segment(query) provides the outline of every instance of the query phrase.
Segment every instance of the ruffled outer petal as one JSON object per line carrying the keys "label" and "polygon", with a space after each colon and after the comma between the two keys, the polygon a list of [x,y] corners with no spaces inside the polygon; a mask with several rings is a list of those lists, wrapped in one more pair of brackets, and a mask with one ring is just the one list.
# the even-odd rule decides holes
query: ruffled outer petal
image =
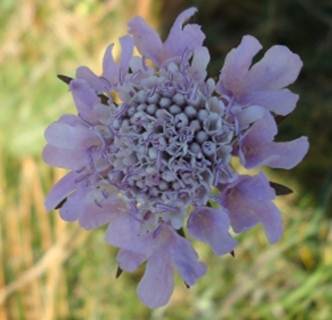
{"label": "ruffled outer petal", "polygon": [[173,265],[177,269],[185,283],[191,286],[195,283],[198,278],[205,274],[206,268],[203,264],[199,262],[197,254],[192,247],[188,240],[176,234],[172,228],[166,225],[161,225],[159,228],[154,240],[160,244],[147,259],[147,268],[138,288],[138,293],[143,302],[151,308],[159,307],[167,303],[173,290]]}
{"label": "ruffled outer petal", "polygon": [[241,102],[246,105],[257,105],[265,107],[268,110],[280,115],[286,115],[290,113],[295,109],[299,96],[287,89],[282,89],[280,90],[275,90],[255,91],[248,93],[245,97],[241,98]]}
{"label": "ruffled outer petal", "polygon": [[136,270],[144,261],[146,258],[144,255],[140,254],[127,250],[120,249],[118,253],[116,258],[120,268],[125,271],[128,272],[132,272]]}
{"label": "ruffled outer petal", "polygon": [[245,136],[240,139],[240,145],[239,154],[241,162],[248,169],[263,165],[275,168],[290,169],[296,166],[304,157],[308,151],[309,145],[307,137],[302,137],[289,142],[273,142],[273,139],[277,132],[277,129],[275,121],[269,112],[265,117],[258,121],[250,128]]}
{"label": "ruffled outer petal", "polygon": [[119,73],[119,66],[115,61],[113,57],[113,51],[114,45],[112,42],[107,48],[104,55],[103,60],[103,71],[102,76],[106,79],[112,83],[117,81]]}
{"label": "ruffled outer petal", "polygon": [[280,237],[283,230],[281,217],[277,208],[272,201],[275,197],[275,192],[270,186],[268,181],[264,174],[262,172],[256,176],[240,176],[237,181],[227,187],[221,192],[220,203],[223,207],[227,209],[230,218],[231,224],[235,232],[242,232],[252,227],[258,223],[263,225],[268,238],[271,243],[276,242]]}
{"label": "ruffled outer petal", "polygon": [[262,47],[258,40],[254,36],[247,35],[242,38],[241,42],[238,47],[231,50],[226,56],[224,65],[221,71],[219,81],[217,85],[217,89],[219,89],[219,93],[223,91],[222,88],[224,88],[228,91],[233,93],[234,95],[238,95],[242,93],[243,87],[244,79],[247,74],[253,58],[261,49]]}
{"label": "ruffled outer petal", "polygon": [[255,105],[250,105],[252,106],[243,109],[238,113],[236,114],[240,129],[242,130],[248,128],[250,124],[251,124],[264,117],[266,111],[263,107]]}
{"label": "ruffled outer petal", "polygon": [[199,25],[193,24],[189,24],[183,27],[183,24],[192,16],[196,13],[197,9],[195,8],[190,8],[180,13],[175,21],[164,44],[162,42],[158,34],[140,17],[134,17],[128,24],[129,28],[129,32],[133,37],[136,46],[142,55],[152,60],[156,65],[160,65],[166,60],[177,57],[182,57],[185,52],[191,53],[196,49],[202,46],[205,36]]}
{"label": "ruffled outer petal", "polygon": [[43,160],[51,166],[69,169],[74,170],[79,170],[87,164],[88,160],[85,151],[81,150],[71,150],[60,148],[47,144],[43,150]]}
{"label": "ruffled outer petal", "polygon": [[195,209],[191,214],[188,220],[188,229],[191,235],[195,238],[199,240],[209,244],[213,250],[215,254],[220,255],[228,253],[234,249],[236,242],[230,235],[228,231],[230,224],[229,218],[225,211],[221,208],[200,207]]}
{"label": "ruffled outer petal", "polygon": [[207,75],[207,71],[206,69],[208,64],[210,60],[210,55],[208,49],[205,47],[198,47],[194,52],[192,60],[191,67],[192,76],[195,80],[200,81],[205,79]]}
{"label": "ruffled outer petal", "polygon": [[183,24],[193,16],[198,11],[197,8],[193,7],[191,7],[181,12],[177,17],[171,28],[169,35],[166,41],[166,42],[170,40],[170,38],[175,37],[176,37],[177,34],[182,31],[183,25]]}
{"label": "ruffled outer petal", "polygon": [[158,34],[145,22],[143,18],[139,17],[135,17],[129,21],[128,25],[129,29],[129,33],[133,36],[135,45],[143,56],[151,59],[157,65],[161,63],[160,58],[161,53],[163,45]]}
{"label": "ruffled outer petal", "polygon": [[286,46],[277,45],[272,47],[267,51],[262,59],[254,65],[252,67],[246,78],[247,90],[272,90],[284,88],[295,81],[298,76],[303,64],[299,56],[290,51]]}
{"label": "ruffled outer petal", "polygon": [[[168,225],[160,225],[153,233],[144,234],[140,228],[140,222],[134,219],[132,215],[124,214],[113,218],[108,228],[106,236],[107,242],[117,247],[130,252],[138,256],[140,263],[144,258],[148,261],[149,271],[147,270],[139,288],[139,294],[144,303],[151,307],[157,305],[155,301],[144,288],[148,287],[149,279],[154,273],[153,268],[158,267],[159,256],[161,256],[165,263],[170,263],[167,268],[167,272],[171,272],[174,265],[183,279],[189,285],[193,285],[199,277],[201,277],[206,271],[205,266],[199,262],[198,257],[191,245],[187,240],[180,236]],[[123,266],[125,271],[134,269],[136,258],[132,261],[131,257],[126,256],[121,262],[125,264],[128,257],[128,266]],[[157,298],[159,307],[159,303],[166,304],[170,293],[168,289],[166,293],[160,293],[164,299]],[[164,274],[160,276],[166,281],[171,275],[166,275],[166,269]]]}
{"label": "ruffled outer petal", "polygon": [[257,140],[260,135],[262,141],[272,141],[277,134],[278,132],[278,128],[275,119],[271,114],[270,112],[265,112],[264,116],[265,117],[256,122],[250,131],[252,135],[254,135]]}
{"label": "ruffled outer petal", "polygon": [[53,146],[59,148],[65,149],[72,150],[86,149],[94,145],[100,144],[100,140],[97,135],[86,127],[82,126],[73,126],[59,121],[52,124],[46,129],[45,133],[45,137],[48,143]]}
{"label": "ruffled outer petal", "polygon": [[291,169],[300,163],[303,159],[309,149],[309,145],[307,137],[300,137],[300,138],[287,142],[283,142],[279,143],[271,142],[270,144],[260,145],[255,145],[253,141],[251,141],[251,147],[247,148],[243,155],[242,159],[244,159],[245,167],[249,169],[264,165],[272,168],[287,169]]}
{"label": "ruffled outer petal", "polygon": [[71,81],[69,86],[78,112],[82,118],[88,121],[94,120],[93,109],[94,106],[99,103],[99,99],[97,95],[93,89],[89,85],[85,80],[80,79],[76,79]]}
{"label": "ruffled outer petal", "polygon": [[83,188],[85,189],[79,188],[75,193],[70,196],[61,208],[60,210],[60,214],[63,220],[72,222],[77,220],[81,214],[83,210],[85,203],[85,199],[87,195],[87,189]]}
{"label": "ruffled outer petal", "polygon": [[134,252],[140,254],[147,256],[151,255],[157,245],[156,241],[154,241],[152,234],[142,235],[140,227],[140,222],[135,219],[131,214],[120,214],[116,215],[108,227],[106,234],[106,241],[113,246]]}
{"label": "ruffled outer petal", "polygon": [[[93,146],[98,146],[102,143],[98,135],[87,127],[79,117],[72,115],[64,115],[59,120],[48,127],[45,132],[45,137],[48,143],[43,150],[43,158],[50,166],[60,167],[75,170],[83,167],[89,162],[88,149]],[[97,107],[96,112],[101,113]]]}
{"label": "ruffled outer petal", "polygon": [[124,215],[128,210],[128,206],[126,202],[115,193],[109,194],[107,199],[103,199],[98,203],[97,198],[101,196],[95,189],[87,188],[76,182],[78,178],[77,174],[68,177],[68,181],[61,182],[60,186],[51,194],[52,198],[47,202],[48,207],[55,204],[59,200],[67,199],[60,209],[60,214],[63,219],[67,221],[73,221],[78,220],[81,226],[86,229],[93,229],[110,222],[113,218],[115,219],[117,215]]}
{"label": "ruffled outer petal", "polygon": [[237,103],[245,107],[252,105],[258,105],[264,107],[268,110],[281,115],[286,115],[295,109],[298,98],[298,96],[289,90],[283,88],[294,82],[298,76],[302,66],[302,62],[299,56],[290,51],[287,47],[278,45],[272,47],[267,51],[262,59],[250,68],[253,58],[261,48],[260,44],[253,36],[245,36],[238,47],[231,50],[226,57],[224,66],[221,71],[217,89],[220,94],[225,93],[231,95]]}
{"label": "ruffled outer petal", "polygon": [[263,225],[265,232],[266,235],[270,243],[274,243],[278,241],[280,238],[282,234],[283,230],[283,225],[280,213],[278,208],[271,202],[272,203],[267,203],[258,205],[255,207],[256,215],[259,216],[259,220],[262,225]]}
{"label": "ruffled outer petal", "polygon": [[183,24],[189,19],[197,12],[197,8],[190,8],[180,13],[176,19],[170,31],[169,35],[164,44],[163,61],[175,57],[181,57],[185,52],[189,53],[202,46],[205,36],[201,29],[199,25],[195,24],[189,24],[184,27],[183,28]]}
{"label": "ruffled outer petal", "polygon": [[58,181],[53,187],[48,194],[45,201],[45,206],[48,211],[50,211],[54,209],[70,194],[76,189],[76,181],[78,177],[78,174],[74,172],[70,172]]}
{"label": "ruffled outer petal", "polygon": [[197,253],[192,247],[189,241],[182,237],[178,235],[172,230],[173,235],[172,235],[174,243],[170,245],[172,259],[174,263],[177,270],[181,276],[185,283],[191,286],[197,281],[197,279],[204,275],[206,271],[206,267],[203,263],[199,262]]}
{"label": "ruffled outer petal", "polygon": [[109,85],[105,79],[99,77],[91,71],[88,67],[82,66],[81,66],[77,68],[76,73],[76,78],[79,79],[86,81],[89,85],[92,88],[97,92],[103,92],[108,90],[109,86]]}
{"label": "ruffled outer petal", "polygon": [[121,50],[121,55],[119,64],[120,68],[119,73],[119,79],[122,83],[124,77],[128,70],[131,58],[132,58],[134,46],[134,42],[132,37],[130,36],[124,36],[120,38]]}
{"label": "ruffled outer petal", "polygon": [[103,62],[103,72],[102,76],[113,86],[123,82],[125,76],[128,71],[130,61],[132,57],[134,45],[133,38],[127,35],[120,38],[121,54],[119,64],[114,59],[113,54],[113,50],[114,44],[109,45],[104,55]]}
{"label": "ruffled outer petal", "polygon": [[163,251],[158,251],[149,258],[143,278],[141,280],[137,289],[138,295],[145,305],[151,308],[157,308],[167,304],[173,291],[174,284],[173,279],[173,271],[172,262],[170,257],[167,253],[163,254]]}
{"label": "ruffled outer petal", "polygon": [[125,213],[128,211],[128,207],[125,201],[117,196],[116,194],[112,194],[106,199],[102,203],[98,204],[94,201],[93,197],[88,197],[83,206],[82,211],[80,215],[79,220],[81,226],[86,229],[92,229],[97,228],[102,225],[110,222],[116,215],[120,215]]}
{"label": "ruffled outer petal", "polygon": [[[300,137],[300,138],[287,142],[272,143],[268,149],[264,150],[266,154],[264,158],[269,160],[264,164],[272,168],[291,169],[298,165],[302,161],[304,157],[307,154],[309,147],[308,137]],[[263,156],[265,154],[262,152]]]}
{"label": "ruffled outer petal", "polygon": [[74,127],[76,126],[80,127],[81,126],[87,127],[86,126],[83,120],[76,115],[72,114],[65,114],[61,116],[57,122],[62,123],[64,123]]}

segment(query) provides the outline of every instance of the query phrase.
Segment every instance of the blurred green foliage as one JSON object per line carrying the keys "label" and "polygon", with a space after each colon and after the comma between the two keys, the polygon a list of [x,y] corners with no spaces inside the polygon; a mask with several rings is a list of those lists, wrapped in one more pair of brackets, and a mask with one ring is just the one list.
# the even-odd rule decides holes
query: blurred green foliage
{"label": "blurred green foliage", "polygon": [[[1,0],[0,5],[0,128],[0,319],[112,319],[116,320],[165,319],[169,320],[270,319],[330,319],[332,312],[332,231],[329,210],[332,188],[332,154],[330,141],[332,137],[332,6],[331,1],[295,0],[195,0],[142,0],[84,1]],[[119,280],[115,280],[115,250],[108,248],[103,239],[104,230],[87,233],[83,231],[77,232],[72,225],[62,223],[57,215],[46,216],[43,206],[44,194],[62,173],[48,169],[41,161],[40,154],[44,143],[43,130],[60,115],[74,110],[67,88],[55,78],[57,73],[73,74],[78,64],[85,64],[99,72],[103,50],[120,35],[126,32],[126,22],[132,15],[141,14],[160,27],[164,36],[179,10],[192,5],[198,6],[200,12],[194,19],[200,24],[207,35],[206,43],[211,51],[212,61],[209,72],[217,77],[226,53],[239,43],[241,36],[249,33],[259,38],[266,48],[276,43],[285,44],[300,55],[304,61],[304,69],[294,88],[302,97],[295,112],[282,123],[280,137],[286,139],[308,134],[312,148],[304,163],[290,173],[278,171],[270,173],[274,179],[290,185],[297,191],[297,195],[283,198],[278,201],[285,217],[285,235],[279,243],[271,247],[267,245],[262,229],[258,227],[238,238],[239,244],[235,259],[230,256],[215,258],[205,245],[197,245],[201,258],[208,264],[209,272],[196,286],[187,290],[179,279],[169,307],[153,311],[144,307],[135,295],[135,289],[143,270],[133,274],[123,274]],[[45,258],[44,269],[38,269],[40,261]],[[24,282],[27,270],[29,282]],[[38,270],[35,276],[31,276],[31,271]]]}

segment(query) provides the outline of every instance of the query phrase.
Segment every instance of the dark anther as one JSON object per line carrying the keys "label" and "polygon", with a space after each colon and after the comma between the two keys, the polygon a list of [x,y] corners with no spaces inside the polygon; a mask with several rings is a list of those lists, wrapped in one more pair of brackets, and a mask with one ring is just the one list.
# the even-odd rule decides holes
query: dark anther
{"label": "dark anther", "polygon": [[177,230],[176,230],[179,235],[185,238],[185,235],[184,230],[185,229],[181,228]]}
{"label": "dark anther", "polygon": [[118,267],[116,273],[116,277],[115,275],[116,279],[119,278],[123,271],[118,265]]}
{"label": "dark anther", "polygon": [[288,187],[284,185],[274,182],[269,181],[270,185],[275,191],[277,196],[282,196],[287,195],[293,193],[293,191]]}
{"label": "dark anther", "polygon": [[184,284],[188,290],[189,288],[190,290],[190,285],[188,285],[185,281]]}
{"label": "dark anther", "polygon": [[58,79],[59,79],[67,84],[68,84],[74,79],[70,77],[65,75],[59,74],[57,75]]}
{"label": "dark anther", "polygon": [[233,249],[230,253],[232,256],[233,257],[235,258],[235,251]]}
{"label": "dark anther", "polygon": [[109,98],[105,95],[103,94],[98,94],[98,98],[99,97],[102,104],[106,104],[107,106]]}
{"label": "dark anther", "polygon": [[59,203],[58,204],[55,208],[55,210],[60,209],[64,204],[67,200],[67,198],[65,198]]}

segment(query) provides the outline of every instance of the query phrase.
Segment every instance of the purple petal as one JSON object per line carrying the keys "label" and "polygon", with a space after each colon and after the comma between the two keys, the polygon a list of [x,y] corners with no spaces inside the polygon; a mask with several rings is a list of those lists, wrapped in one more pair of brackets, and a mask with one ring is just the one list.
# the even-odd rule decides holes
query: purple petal
{"label": "purple petal", "polygon": [[261,201],[268,200],[272,200],[276,197],[275,191],[270,185],[264,173],[260,173],[255,176],[248,176],[246,175],[238,176],[238,180],[232,184],[232,188],[237,188],[235,189],[240,190],[243,195],[249,198],[253,196],[257,200]]}
{"label": "purple petal", "polygon": [[283,232],[283,225],[280,213],[278,208],[272,203],[262,203],[256,206],[255,210],[260,222],[263,226],[267,237],[270,243],[274,243],[279,240]]}
{"label": "purple petal", "polygon": [[224,65],[221,71],[219,81],[217,85],[219,92],[222,91],[222,87],[231,92],[235,95],[241,95],[243,90],[244,78],[247,74],[253,58],[261,49],[262,47],[258,40],[254,36],[247,35],[242,38],[241,42],[238,47],[233,49],[227,54]]}
{"label": "purple petal", "polygon": [[176,234],[172,230],[175,243],[172,245],[170,247],[172,258],[173,261],[177,270],[181,276],[185,283],[191,286],[197,281],[197,279],[204,275],[206,271],[206,268],[203,263],[199,262],[197,253],[195,251],[192,247],[190,242],[184,238]]}
{"label": "purple petal", "polygon": [[102,225],[109,223],[113,217],[112,212],[107,211],[109,210],[104,210],[96,205],[97,204],[92,204],[89,206],[84,206],[83,211],[82,209],[82,214],[80,215],[79,222],[82,227],[88,230],[97,228]]}
{"label": "purple petal", "polygon": [[265,112],[264,116],[265,117],[255,122],[255,124],[247,131],[250,136],[250,138],[258,142],[261,141],[267,142],[271,142],[274,138],[275,136],[278,132],[278,128],[274,118],[269,112]]}
{"label": "purple petal", "polygon": [[125,271],[128,272],[132,272],[136,270],[144,261],[146,259],[144,255],[135,253],[127,250],[122,250],[122,249],[118,251],[117,258],[116,258],[120,268]]}
{"label": "purple petal", "polygon": [[62,123],[64,123],[74,127],[77,126],[82,126],[86,127],[86,125],[82,119],[76,115],[70,114],[65,114],[61,116],[57,122]]}
{"label": "purple petal", "polygon": [[262,118],[265,114],[266,112],[264,108],[260,106],[254,105],[242,109],[243,110],[236,114],[237,119],[241,130],[248,128],[250,124],[251,124]]}
{"label": "purple petal", "polygon": [[45,147],[43,151],[43,158],[45,162],[52,166],[57,167],[71,169],[73,170],[80,169],[86,165],[88,160],[85,153],[81,150],[73,150],[58,148],[48,144]]}
{"label": "purple petal", "polygon": [[148,259],[146,269],[143,277],[141,280],[137,289],[138,295],[145,305],[151,308],[157,308],[167,304],[173,291],[174,284],[173,281],[173,272],[172,263],[170,258],[166,251],[165,255],[162,251],[158,251]]}
{"label": "purple petal", "polygon": [[225,212],[220,208],[216,209],[207,207],[202,207],[194,210],[191,215],[188,221],[188,229],[191,235],[195,238],[199,240],[209,244],[213,250],[215,254],[222,255],[228,253],[234,249],[236,242],[230,235],[228,231],[230,224],[229,218]]}
{"label": "purple petal", "polygon": [[160,55],[162,51],[163,46],[159,36],[144,20],[143,18],[139,17],[134,17],[128,24],[129,29],[129,33],[133,36],[135,45],[143,56],[149,58],[156,64],[160,64]]}
{"label": "purple petal", "polygon": [[66,221],[74,221],[78,219],[83,210],[84,206],[84,200],[82,200],[86,197],[87,193],[87,189],[78,189],[75,193],[70,196],[61,208],[60,210],[60,214],[62,218]]}
{"label": "purple petal", "polygon": [[71,193],[76,189],[76,185],[75,181],[78,177],[78,175],[74,172],[70,172],[62,178],[56,183],[48,194],[45,201],[45,206],[48,211],[55,209],[58,205],[60,203]]}
{"label": "purple petal", "polygon": [[287,47],[278,45],[272,47],[265,53],[264,57],[251,68],[246,80],[248,88],[248,90],[272,90],[284,88],[295,81],[298,76],[303,64],[299,56],[290,51]]}
{"label": "purple petal", "polygon": [[210,60],[210,55],[208,49],[205,47],[198,47],[194,52],[191,65],[191,69],[193,78],[199,81],[199,80],[203,80],[206,78],[207,72],[206,68]]}
{"label": "purple petal", "polygon": [[280,90],[275,90],[255,91],[251,92],[240,100],[245,104],[252,104],[262,106],[268,110],[280,115],[286,115],[290,113],[295,109],[299,96],[293,93],[287,89]]}
{"label": "purple petal", "polygon": [[190,19],[193,15],[197,13],[198,9],[194,7],[191,7],[181,12],[177,17],[171,28],[169,35],[170,36],[177,33],[182,30],[183,24]]}
{"label": "purple petal", "polygon": [[103,92],[108,90],[109,88],[109,84],[103,79],[94,74],[90,69],[84,66],[82,66],[77,68],[76,73],[76,78],[79,79],[85,80],[89,85],[93,89],[98,92]]}
{"label": "purple petal", "polygon": [[94,132],[83,126],[72,126],[59,121],[52,124],[46,129],[45,134],[46,139],[49,144],[55,147],[72,150],[85,149],[89,148],[91,146],[100,144],[100,141],[98,137]]}
{"label": "purple petal", "polygon": [[277,143],[272,141],[277,132],[277,129],[275,121],[272,116],[268,113],[263,119],[259,120],[252,126],[244,137],[240,139],[240,147],[239,154],[241,162],[248,169],[263,165],[269,166],[275,168],[289,169],[294,167],[303,159],[309,148],[309,144],[306,137],[302,137],[289,142],[283,142]]}
{"label": "purple petal", "polygon": [[110,222],[116,215],[124,214],[129,210],[125,202],[120,198],[115,195],[111,195],[111,196],[100,204],[99,205],[94,201],[90,199],[86,202],[84,206],[81,214],[79,220],[81,226],[86,229],[93,229]]}
{"label": "purple petal", "polygon": [[74,101],[80,116],[84,119],[90,121],[93,116],[93,109],[95,105],[100,103],[97,95],[93,89],[89,85],[85,80],[77,79],[70,82],[70,89],[72,93]]}
{"label": "purple petal", "polygon": [[120,70],[123,76],[127,73],[129,66],[130,61],[132,57],[134,46],[133,38],[130,36],[125,36],[120,38],[121,49],[120,66]]}
{"label": "purple petal", "polygon": [[247,132],[244,136],[240,138],[240,143],[239,156],[242,164],[247,168],[251,168],[257,164],[259,164],[261,160],[262,149],[271,144],[276,134],[278,129],[275,121],[272,115],[268,111],[264,118],[257,121]]}
{"label": "purple petal", "polygon": [[183,24],[198,11],[196,8],[190,8],[180,13],[175,21],[171,29],[168,37],[164,45],[164,49],[163,60],[175,57],[180,57],[186,52],[192,52],[196,49],[202,46],[205,36],[201,29],[199,25],[195,24],[191,24],[187,25],[183,28]]}
{"label": "purple petal", "polygon": [[151,234],[144,234],[141,230],[141,225],[139,221],[138,221],[129,214],[121,214],[115,216],[108,227],[106,234],[106,241],[110,244],[116,247],[128,250],[136,253],[141,254],[148,256],[152,253],[156,246],[154,239]]}
{"label": "purple petal", "polygon": [[222,191],[220,199],[220,204],[227,209],[230,218],[231,224],[235,232],[242,232],[252,227],[258,223],[263,224],[265,231],[270,242],[274,242],[278,240],[282,233],[282,221],[278,210],[272,201],[275,197],[275,192],[271,187],[267,179],[263,173],[256,176],[240,176],[237,181]]}
{"label": "purple petal", "polygon": [[273,143],[268,147],[266,149],[262,149],[260,154],[262,159],[261,163],[272,168],[291,169],[298,165],[302,161],[304,157],[307,154],[309,147],[308,137],[300,137],[300,138],[287,142],[283,142]]}
{"label": "purple petal", "polygon": [[119,66],[115,61],[113,57],[113,50],[114,44],[110,44],[107,48],[104,55],[103,62],[103,74],[102,72],[103,77],[109,81],[112,85],[116,83],[117,83],[119,76]]}

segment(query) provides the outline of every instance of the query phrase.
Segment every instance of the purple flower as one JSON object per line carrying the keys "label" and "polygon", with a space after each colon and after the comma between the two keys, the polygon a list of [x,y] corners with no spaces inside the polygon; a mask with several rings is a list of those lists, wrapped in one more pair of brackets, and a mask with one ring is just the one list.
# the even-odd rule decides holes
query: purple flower
{"label": "purple flower", "polygon": [[[48,210],[59,209],[61,217],[67,221],[78,221],[84,229],[93,229],[107,223],[106,242],[119,249],[117,260],[120,270],[133,272],[146,261],[145,273],[138,286],[138,295],[145,304],[152,308],[160,307],[168,302],[173,290],[173,273],[177,271],[187,286],[192,286],[206,271],[206,267],[201,263],[186,234],[209,245],[215,254],[222,255],[233,252],[237,242],[231,237],[230,230],[240,233],[257,224],[262,224],[270,242],[278,241],[282,233],[281,215],[273,202],[276,192],[263,173],[253,176],[240,176],[230,162],[236,156],[246,169],[264,166],[289,169],[298,164],[308,151],[308,139],[304,137],[288,142],[274,142],[277,131],[275,115],[286,115],[294,109],[299,96],[284,88],[296,80],[302,64],[300,58],[283,46],[275,46],[268,50],[262,60],[251,67],[252,59],[262,46],[252,36],[245,36],[240,45],[228,54],[217,85],[207,74],[206,68],[210,60],[209,50],[202,45],[205,37],[198,25],[185,23],[197,10],[192,7],[179,15],[165,41],[139,16],[129,21],[129,34],[120,38],[121,52],[118,62],[112,57],[113,43],[108,47],[104,56],[102,73],[99,77],[86,67],[79,67],[69,86],[78,115],[65,115],[48,127],[45,133],[47,144],[43,152],[44,160],[51,166],[66,168],[71,171],[55,185],[48,195],[45,203]],[[133,56],[135,46],[142,56]]]}

